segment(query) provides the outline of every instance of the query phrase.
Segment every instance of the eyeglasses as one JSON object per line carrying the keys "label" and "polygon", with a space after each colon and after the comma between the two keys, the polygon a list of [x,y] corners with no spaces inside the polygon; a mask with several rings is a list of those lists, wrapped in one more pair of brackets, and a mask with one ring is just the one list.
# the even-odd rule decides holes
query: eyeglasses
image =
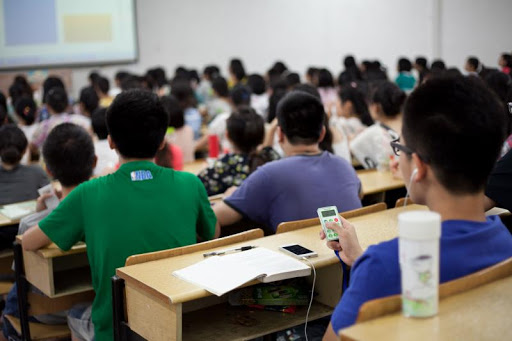
{"label": "eyeglasses", "polygon": [[399,156],[402,151],[408,155],[412,155],[414,152],[412,149],[406,146],[399,143],[398,144],[398,139],[391,142],[390,141],[391,148],[392,148],[395,155],[398,156]]}

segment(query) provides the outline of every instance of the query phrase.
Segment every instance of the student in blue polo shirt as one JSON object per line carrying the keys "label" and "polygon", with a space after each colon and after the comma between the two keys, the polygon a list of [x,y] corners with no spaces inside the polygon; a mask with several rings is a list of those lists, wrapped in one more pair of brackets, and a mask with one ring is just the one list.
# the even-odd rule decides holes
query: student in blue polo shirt
{"label": "student in blue polo shirt", "polygon": [[[440,281],[445,282],[470,274],[512,257],[512,236],[497,216],[486,217],[484,206],[484,188],[488,177],[499,154],[505,134],[505,112],[502,105],[497,102],[493,94],[478,79],[458,77],[450,79],[433,79],[420,86],[410,97],[405,106],[401,141],[392,145],[399,158],[400,168],[404,179],[410,179],[409,194],[415,203],[427,205],[431,210],[439,213],[442,218],[442,231],[440,243]],[[340,234],[339,242],[329,242],[327,246],[338,251],[343,262],[352,267],[349,287],[335,309],[325,336],[323,341],[336,340],[338,331],[355,323],[360,306],[368,300],[401,293],[397,238],[371,247],[364,252],[359,244],[354,227],[344,219],[342,229],[333,224],[329,226]]]}

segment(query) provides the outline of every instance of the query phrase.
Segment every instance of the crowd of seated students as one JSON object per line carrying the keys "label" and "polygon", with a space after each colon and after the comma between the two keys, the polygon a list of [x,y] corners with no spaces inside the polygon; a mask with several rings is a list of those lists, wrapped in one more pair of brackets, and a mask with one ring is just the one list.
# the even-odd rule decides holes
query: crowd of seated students
{"label": "crowd of seated students", "polygon": [[[41,101],[23,76],[15,77],[8,99],[0,95],[0,205],[38,198],[37,191],[52,179],[60,181],[63,189],[60,205],[52,213],[43,208],[43,198],[38,199],[38,213],[23,220],[24,248],[32,251],[53,242],[66,251],[79,240],[87,239],[96,298],[92,305],[81,305],[68,312],[68,323],[75,336],[85,340],[94,335],[100,340],[112,339],[110,278],[130,255],[186,245],[220,236],[220,228],[247,218],[274,233],[280,222],[315,217],[317,207],[336,205],[340,212],[361,207],[361,184],[350,162],[354,156],[366,168],[391,169],[409,184],[412,200],[442,214],[445,240],[441,240],[441,282],[460,277],[511,256],[511,240],[499,219],[483,217],[484,208],[511,203],[507,185],[511,172],[512,121],[507,113],[512,97],[510,54],[503,54],[499,61],[501,70],[487,68],[473,56],[465,64],[467,76],[437,60],[430,65],[421,56],[413,63],[403,57],[398,60],[396,82],[389,81],[386,69],[377,61],[364,61],[358,66],[353,56],[344,58],[345,69],[336,80],[328,69],[309,67],[305,83],[282,62],[277,62],[264,74],[247,74],[241,59],[230,60],[227,79],[216,65],[208,65],[200,77],[196,71],[178,67],[170,80],[159,66],[140,76],[123,71],[116,73],[114,89],[107,78],[94,71],[75,104],[69,97],[61,79],[51,76],[43,83]],[[346,220],[338,243],[328,243],[352,269],[351,284],[336,309],[324,339],[330,339],[338,329],[353,323],[360,305],[370,299],[400,292],[396,240],[361,251],[354,228]],[[180,172],[184,164],[207,154],[209,135],[217,135],[222,155],[197,175]],[[206,196],[224,193],[225,199],[211,208]],[[467,266],[458,261],[479,253],[487,256]],[[10,293],[8,314],[16,314],[14,293]],[[79,168],[88,172],[77,178],[69,175]],[[0,244],[10,245],[17,230]],[[45,164],[49,176],[33,163]],[[4,330],[6,338],[12,331],[7,324]],[[89,150],[92,145],[95,156],[92,163]],[[475,240],[487,240],[477,246]],[[84,149],[74,149],[79,143]]]}

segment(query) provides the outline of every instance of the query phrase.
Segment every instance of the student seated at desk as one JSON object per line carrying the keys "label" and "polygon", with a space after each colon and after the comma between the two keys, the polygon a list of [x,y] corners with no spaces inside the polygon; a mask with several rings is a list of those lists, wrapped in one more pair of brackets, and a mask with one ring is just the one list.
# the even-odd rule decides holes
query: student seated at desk
{"label": "student seated at desk", "polygon": [[108,140],[107,141],[108,132],[105,120],[107,108],[97,108],[92,114],[91,120],[93,131],[97,138],[94,143],[94,148],[97,159],[96,167],[94,169],[94,175],[97,176],[105,175],[115,169],[119,161],[119,158],[116,152],[110,148]]}
{"label": "student seated at desk", "polygon": [[221,226],[233,224],[245,217],[262,224],[274,231],[281,222],[315,217],[317,208],[335,204],[340,212],[362,207],[359,197],[360,182],[353,168],[347,161],[328,152],[322,152],[319,147],[319,142],[323,140],[325,133],[324,119],[325,114],[322,102],[313,95],[300,91],[292,91],[280,101],[277,111],[279,142],[287,157],[264,165],[251,174],[233,194],[222,202],[214,206],[215,213]]}
{"label": "student seated at desk", "polygon": [[[427,205],[431,210],[441,214],[442,228],[440,243],[440,282],[446,282],[475,272],[512,257],[512,237],[497,216],[486,217],[484,206],[484,187],[500,150],[504,135],[505,112],[492,93],[478,79],[471,77],[460,77],[451,79],[433,79],[420,86],[411,95],[405,107],[401,141],[393,144],[395,152],[400,155],[400,168],[404,179],[410,179],[409,192],[414,203]],[[399,294],[401,290],[398,242],[398,238],[369,247],[364,253],[359,245],[355,228],[347,221],[343,219],[343,227],[339,228],[334,224],[328,226],[340,234],[339,242],[329,242],[328,246],[338,252],[343,262],[352,267],[349,286],[334,311],[324,340],[337,340],[337,331],[354,323],[361,305],[369,300]]]}
{"label": "student seated at desk", "polygon": [[[43,147],[43,156],[45,160],[47,172],[56,180],[58,180],[62,186],[61,201],[77,186],[81,183],[87,181],[91,176],[96,163],[96,159],[93,142],[89,134],[82,128],[76,125],[69,123],[63,123],[55,128],[48,136]],[[31,227],[37,224],[51,213],[52,209],[47,208],[44,202],[48,195],[38,198],[36,211],[37,212],[22,219],[19,225],[18,234],[22,234]],[[7,296],[3,315],[19,316],[17,297],[17,289],[15,284],[11,289]],[[36,316],[35,319],[39,322],[49,324],[66,324],[66,314],[51,314],[53,315]],[[8,320],[4,317],[3,322],[3,335],[7,339],[11,336],[17,335]]]}
{"label": "student seated at desk", "polygon": [[255,150],[263,142],[264,134],[264,122],[262,117],[257,114],[255,110],[249,107],[240,107],[237,111],[232,113],[226,123],[227,127],[226,137],[233,148],[233,153],[228,153],[218,160],[210,167],[201,171],[198,175],[205,187],[209,196],[225,193],[228,188],[234,186],[240,186],[242,183],[256,167],[270,161],[279,159],[279,155],[269,146],[260,151]]}
{"label": "student seated at desk", "polygon": [[[126,258],[132,255],[177,247],[196,243],[197,235],[205,241],[219,236],[220,232],[203,185],[195,175],[157,166],[152,161],[158,149],[164,146],[164,138],[168,122],[168,116],[156,95],[146,91],[130,90],[119,94],[109,108],[106,119],[110,144],[119,153],[121,166],[115,173],[83,183],[72,191],[49,216],[25,233],[22,246],[26,250],[36,250],[53,242],[63,250],[69,250],[77,241],[86,240],[88,257],[91,269],[93,287],[96,294],[92,308],[83,306],[71,309],[68,316],[68,323],[75,337],[85,340],[113,340],[111,282],[116,268],[124,266]],[[85,324],[88,328],[80,328]]]}

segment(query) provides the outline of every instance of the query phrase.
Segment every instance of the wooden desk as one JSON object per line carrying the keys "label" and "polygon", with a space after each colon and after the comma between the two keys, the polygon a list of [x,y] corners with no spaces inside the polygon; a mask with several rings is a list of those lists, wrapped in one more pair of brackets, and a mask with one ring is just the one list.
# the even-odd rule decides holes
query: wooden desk
{"label": "wooden desk", "polygon": [[394,178],[390,171],[364,170],[359,170],[357,174],[361,182],[364,195],[379,193],[391,190],[405,187],[405,184],[403,180]]}
{"label": "wooden desk", "polygon": [[185,162],[183,171],[195,174],[197,174],[204,169],[208,167],[208,162],[207,164],[206,159],[199,159],[192,162],[186,163]]}
{"label": "wooden desk", "polygon": [[13,225],[18,224],[23,217],[27,215],[31,214],[35,212],[36,204],[36,200],[29,200],[31,201],[19,202],[21,203],[12,204],[1,206],[2,209],[5,206],[10,206],[12,205],[21,206],[25,209],[27,209],[27,214],[22,217],[12,219],[0,213],[0,227]]}
{"label": "wooden desk", "polygon": [[[93,290],[90,270],[86,250],[86,245],[82,243],[77,244],[68,251],[62,251],[53,243],[46,247],[35,251],[27,251],[23,250],[23,258],[26,277],[29,282],[40,290],[47,296],[51,298],[59,297],[71,294]],[[17,242],[21,244],[23,236],[20,235],[16,237]]]}
{"label": "wooden desk", "polygon": [[510,295],[512,291],[512,276],[442,300],[439,306],[439,314],[431,318],[421,319],[405,318],[401,312],[352,326],[341,331],[341,340],[413,340],[417,341],[428,340],[512,340],[512,331],[510,327],[512,306]]}
{"label": "wooden desk", "polygon": [[[186,267],[204,259],[202,255],[205,251],[185,255],[126,267],[117,269],[117,275],[125,280],[126,300],[128,322],[132,330],[148,340],[244,340],[253,338],[303,323],[305,316],[305,308],[301,309],[295,314],[290,314],[262,311],[251,311],[227,306],[225,297],[218,298],[201,288],[172,276],[172,271]],[[340,299],[342,275],[340,262],[334,254],[319,238],[320,225],[250,241],[251,245],[263,246],[276,251],[281,244],[298,243],[317,252],[319,256],[311,259],[317,270],[317,283],[314,289],[317,293],[310,315],[310,320],[329,315]],[[397,223],[398,214],[405,211],[417,209],[427,209],[423,206],[411,205],[404,208],[397,208],[351,219],[358,233],[359,241],[363,247],[396,237],[398,232]],[[237,321],[246,317],[255,322],[250,326],[240,325]],[[235,247],[249,244],[239,243],[230,247]],[[248,285],[260,283],[255,281]]]}

